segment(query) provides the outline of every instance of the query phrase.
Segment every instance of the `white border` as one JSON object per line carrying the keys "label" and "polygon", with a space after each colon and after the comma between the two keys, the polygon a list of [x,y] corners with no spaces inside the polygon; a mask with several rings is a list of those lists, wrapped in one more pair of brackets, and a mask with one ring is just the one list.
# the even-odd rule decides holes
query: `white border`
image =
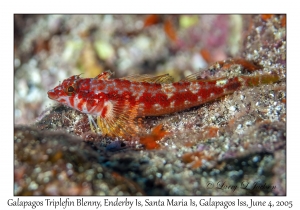
{"label": "white border", "polygon": [[[29,0],[25,1],[13,1],[2,1],[0,4],[1,15],[0,22],[1,29],[0,42],[1,64],[0,62],[1,76],[0,90],[1,96],[1,129],[2,133],[0,158],[1,162],[1,179],[0,203],[1,209],[8,209],[7,200],[13,198],[13,90],[13,14],[16,13],[119,13],[238,13],[287,13],[287,38],[288,42],[287,73],[288,86],[287,101],[287,111],[288,115],[287,120],[287,157],[288,161],[287,166],[287,197],[255,197],[256,200],[266,200],[275,202],[275,200],[293,200],[293,209],[297,209],[299,202],[298,193],[300,189],[300,183],[296,177],[299,176],[298,154],[300,138],[298,132],[299,102],[300,90],[298,86],[300,77],[299,59],[299,26],[298,5],[291,1],[270,0],[266,1],[259,0],[245,1],[236,0],[232,1],[217,0],[213,1],[159,1],[155,0],[147,1],[136,0],[126,1],[118,1],[114,0],[106,1],[61,1],[56,0],[46,1]],[[46,197],[22,197],[22,200],[38,200],[43,199]],[[238,197],[217,197],[217,200],[238,199]],[[50,207],[43,207],[43,209],[54,209]],[[166,207],[154,207],[160,209],[162,209]],[[227,209],[239,209],[238,207]]]}

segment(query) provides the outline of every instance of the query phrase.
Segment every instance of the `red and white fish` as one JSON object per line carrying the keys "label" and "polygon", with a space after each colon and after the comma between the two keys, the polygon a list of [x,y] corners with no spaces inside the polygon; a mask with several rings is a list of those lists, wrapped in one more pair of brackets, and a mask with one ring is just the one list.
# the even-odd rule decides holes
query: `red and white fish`
{"label": "red and white fish", "polygon": [[279,80],[278,74],[272,74],[249,76],[241,76],[230,78],[224,78],[212,80],[203,80],[198,78],[198,75],[192,75],[178,82],[173,82],[173,78],[167,74],[159,76],[143,75],[135,76],[131,76],[115,79],[110,79],[112,73],[108,71],[99,75],[95,78],[82,78],[78,75],[72,76],[64,81],[58,86],[48,92],[48,97],[52,99],[89,115],[90,123],[95,123],[90,115],[97,117],[97,124],[104,135],[113,136],[118,136],[126,138],[139,134],[138,118],[146,116],[158,116],[176,112],[200,105],[231,93],[243,87],[251,87],[275,82]]}

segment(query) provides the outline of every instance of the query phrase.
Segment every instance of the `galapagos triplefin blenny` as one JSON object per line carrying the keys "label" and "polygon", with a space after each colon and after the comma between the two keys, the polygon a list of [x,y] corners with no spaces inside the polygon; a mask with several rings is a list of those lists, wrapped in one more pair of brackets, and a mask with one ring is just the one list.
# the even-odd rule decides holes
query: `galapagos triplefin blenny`
{"label": "galapagos triplefin blenny", "polygon": [[[72,76],[53,89],[47,92],[49,98],[82,112],[88,114],[91,128],[100,129],[103,135],[118,137],[129,138],[139,134],[139,118],[146,116],[158,116],[173,113],[197,106],[216,99],[240,89],[244,87],[251,87],[273,83],[279,80],[278,74],[243,75],[230,78],[222,78],[210,80],[199,79],[199,74],[194,74],[185,78],[178,82],[173,82],[173,78],[167,74],[158,76],[146,75],[136,75],[120,78],[110,78],[113,73],[106,71],[94,78],[82,78],[78,75]],[[97,123],[95,123],[92,116],[97,116]]]}

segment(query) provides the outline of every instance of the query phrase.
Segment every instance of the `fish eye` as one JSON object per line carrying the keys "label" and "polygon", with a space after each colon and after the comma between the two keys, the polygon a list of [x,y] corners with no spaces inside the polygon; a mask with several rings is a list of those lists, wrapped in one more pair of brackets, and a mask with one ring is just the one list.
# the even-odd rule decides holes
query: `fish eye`
{"label": "fish eye", "polygon": [[74,86],[70,86],[66,89],[66,93],[70,96],[75,92],[75,90]]}
{"label": "fish eye", "polygon": [[73,93],[74,91],[74,87],[73,86],[69,86],[68,89],[69,94],[70,92]]}

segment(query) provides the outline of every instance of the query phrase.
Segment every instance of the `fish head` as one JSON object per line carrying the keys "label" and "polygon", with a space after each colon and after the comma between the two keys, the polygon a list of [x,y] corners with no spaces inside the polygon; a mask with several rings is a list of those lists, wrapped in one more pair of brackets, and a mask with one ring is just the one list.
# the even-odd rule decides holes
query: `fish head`
{"label": "fish head", "polygon": [[78,81],[80,80],[80,76],[78,75],[74,75],[67,79],[66,79],[60,84],[53,89],[49,90],[47,93],[49,98],[58,102],[65,104],[66,98],[73,97],[77,94],[78,88]]}
{"label": "fish head", "polygon": [[96,82],[94,81],[100,82],[95,79],[82,79],[79,75],[75,75],[70,77],[71,78],[66,79],[60,84],[53,89],[48,91],[48,97],[53,100],[75,109],[81,112],[93,115],[99,115],[102,111],[104,104],[107,100],[107,96],[105,93],[100,91],[96,92],[91,89],[91,83]]}

